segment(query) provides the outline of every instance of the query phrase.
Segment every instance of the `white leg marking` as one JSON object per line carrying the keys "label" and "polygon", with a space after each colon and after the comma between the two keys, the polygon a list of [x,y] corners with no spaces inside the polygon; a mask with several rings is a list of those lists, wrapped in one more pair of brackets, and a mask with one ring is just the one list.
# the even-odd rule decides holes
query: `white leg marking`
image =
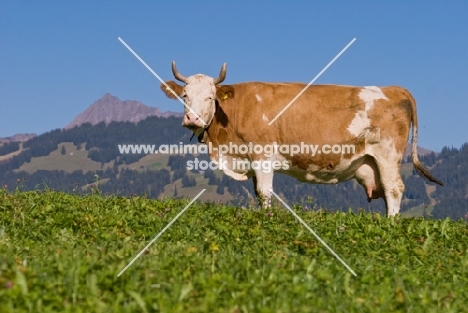
{"label": "white leg marking", "polygon": [[400,168],[401,154],[395,149],[393,140],[385,140],[380,147],[376,161],[378,166],[381,177],[381,182],[384,193],[388,217],[393,216],[399,213],[401,201],[404,189],[404,185],[401,177]]}
{"label": "white leg marking", "polygon": [[255,170],[255,174],[257,182],[257,183],[255,187],[257,192],[260,199],[259,199],[262,204],[262,207],[267,208],[271,206],[271,190],[273,186],[273,180],[274,172],[272,171],[266,173],[261,170]]}

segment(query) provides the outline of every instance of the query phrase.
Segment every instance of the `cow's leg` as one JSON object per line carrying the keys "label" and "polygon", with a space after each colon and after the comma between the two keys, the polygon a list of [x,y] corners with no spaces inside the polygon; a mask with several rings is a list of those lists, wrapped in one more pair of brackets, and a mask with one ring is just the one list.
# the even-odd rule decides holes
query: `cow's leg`
{"label": "cow's leg", "polygon": [[384,194],[384,198],[386,206],[387,217],[392,217],[399,213],[403,193],[405,188],[401,176],[401,163],[406,146],[407,145],[406,138],[397,138],[395,139],[388,139],[382,140],[376,145],[370,146],[368,150],[372,150],[372,154],[379,170],[381,186]]}
{"label": "cow's leg", "polygon": [[260,170],[255,170],[255,174],[253,178],[255,194],[260,203],[263,208],[267,208],[271,206],[271,192],[270,190],[273,186],[273,178],[274,172],[265,173]]}
{"label": "cow's leg", "polygon": [[379,169],[381,178],[381,182],[384,193],[384,198],[386,206],[387,216],[388,217],[394,216],[399,213],[402,196],[405,188],[403,182],[401,178],[400,169],[400,162],[392,162],[388,161],[383,161],[378,164]]}

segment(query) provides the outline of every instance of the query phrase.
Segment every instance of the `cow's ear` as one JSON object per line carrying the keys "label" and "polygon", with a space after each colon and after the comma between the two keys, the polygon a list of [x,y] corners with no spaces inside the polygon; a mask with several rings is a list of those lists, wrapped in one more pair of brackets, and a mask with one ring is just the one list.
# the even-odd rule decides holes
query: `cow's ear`
{"label": "cow's ear", "polygon": [[178,85],[178,84],[173,81],[169,81],[165,82],[169,88],[165,87],[167,86],[163,84],[160,85],[161,90],[166,94],[166,96],[172,99],[176,99],[176,97],[173,92],[175,92],[176,95],[180,97],[183,93],[183,86]]}
{"label": "cow's ear", "polygon": [[226,85],[222,85],[220,86],[216,86],[217,90],[216,92],[216,96],[219,101],[223,101],[227,99],[235,97],[234,96],[234,89],[232,86]]}

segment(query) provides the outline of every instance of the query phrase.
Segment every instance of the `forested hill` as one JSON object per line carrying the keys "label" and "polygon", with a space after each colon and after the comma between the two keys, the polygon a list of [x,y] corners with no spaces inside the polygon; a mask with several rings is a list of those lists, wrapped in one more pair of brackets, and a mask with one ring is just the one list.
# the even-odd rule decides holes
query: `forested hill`
{"label": "forested hill", "polygon": [[[205,200],[228,202],[245,205],[252,201],[253,190],[251,181],[237,182],[218,171],[187,171],[185,162],[194,158],[207,159],[207,155],[195,156],[191,155],[131,154],[121,155],[118,149],[118,144],[190,144],[191,132],[180,125],[180,118],[172,117],[150,117],[137,123],[125,122],[100,123],[96,125],[86,124],[69,129],[57,129],[31,139],[23,143],[7,143],[0,146],[0,184],[11,190],[17,189],[28,190],[49,188],[77,193],[87,193],[97,189],[104,194],[135,195],[145,194],[151,197],[192,197],[202,188],[207,188]],[[461,149],[446,148],[439,154],[432,153],[422,157],[423,163],[446,185],[442,188],[426,182],[419,176],[413,175],[412,164],[404,162],[402,169],[406,188],[402,205],[402,213],[411,216],[431,215],[438,218],[449,216],[455,219],[463,218],[467,215],[468,191],[468,146],[464,145]],[[384,211],[384,202],[380,199],[367,202],[363,188],[352,181],[335,185],[315,185],[299,182],[288,176],[277,174],[274,180],[274,187],[289,203],[301,205],[306,209],[323,208],[331,210],[343,210],[363,208],[370,211]]]}
{"label": "forested hill", "polygon": [[465,143],[460,149],[450,148],[444,148],[436,159],[436,164],[432,173],[444,182],[446,186],[437,186],[433,195],[438,201],[433,212],[433,216],[437,218],[442,218],[448,216],[454,219],[464,218],[468,221],[468,143]]}

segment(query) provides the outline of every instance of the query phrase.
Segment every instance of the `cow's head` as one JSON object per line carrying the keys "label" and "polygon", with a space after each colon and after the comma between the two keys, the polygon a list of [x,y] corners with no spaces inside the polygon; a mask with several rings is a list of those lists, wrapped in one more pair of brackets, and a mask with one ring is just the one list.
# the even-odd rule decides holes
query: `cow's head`
{"label": "cow's head", "polygon": [[193,131],[198,138],[212,121],[215,114],[217,97],[216,96],[217,89],[216,85],[220,84],[225,79],[226,73],[226,63],[223,64],[218,78],[213,78],[203,74],[197,74],[192,76],[186,77],[179,73],[177,69],[174,60],[172,63],[172,70],[175,78],[186,84],[182,87],[173,81],[166,82],[167,86],[161,83],[161,88],[169,98],[176,99],[176,95],[181,98],[185,103],[184,110],[185,114],[183,119],[182,126],[186,127]]}

